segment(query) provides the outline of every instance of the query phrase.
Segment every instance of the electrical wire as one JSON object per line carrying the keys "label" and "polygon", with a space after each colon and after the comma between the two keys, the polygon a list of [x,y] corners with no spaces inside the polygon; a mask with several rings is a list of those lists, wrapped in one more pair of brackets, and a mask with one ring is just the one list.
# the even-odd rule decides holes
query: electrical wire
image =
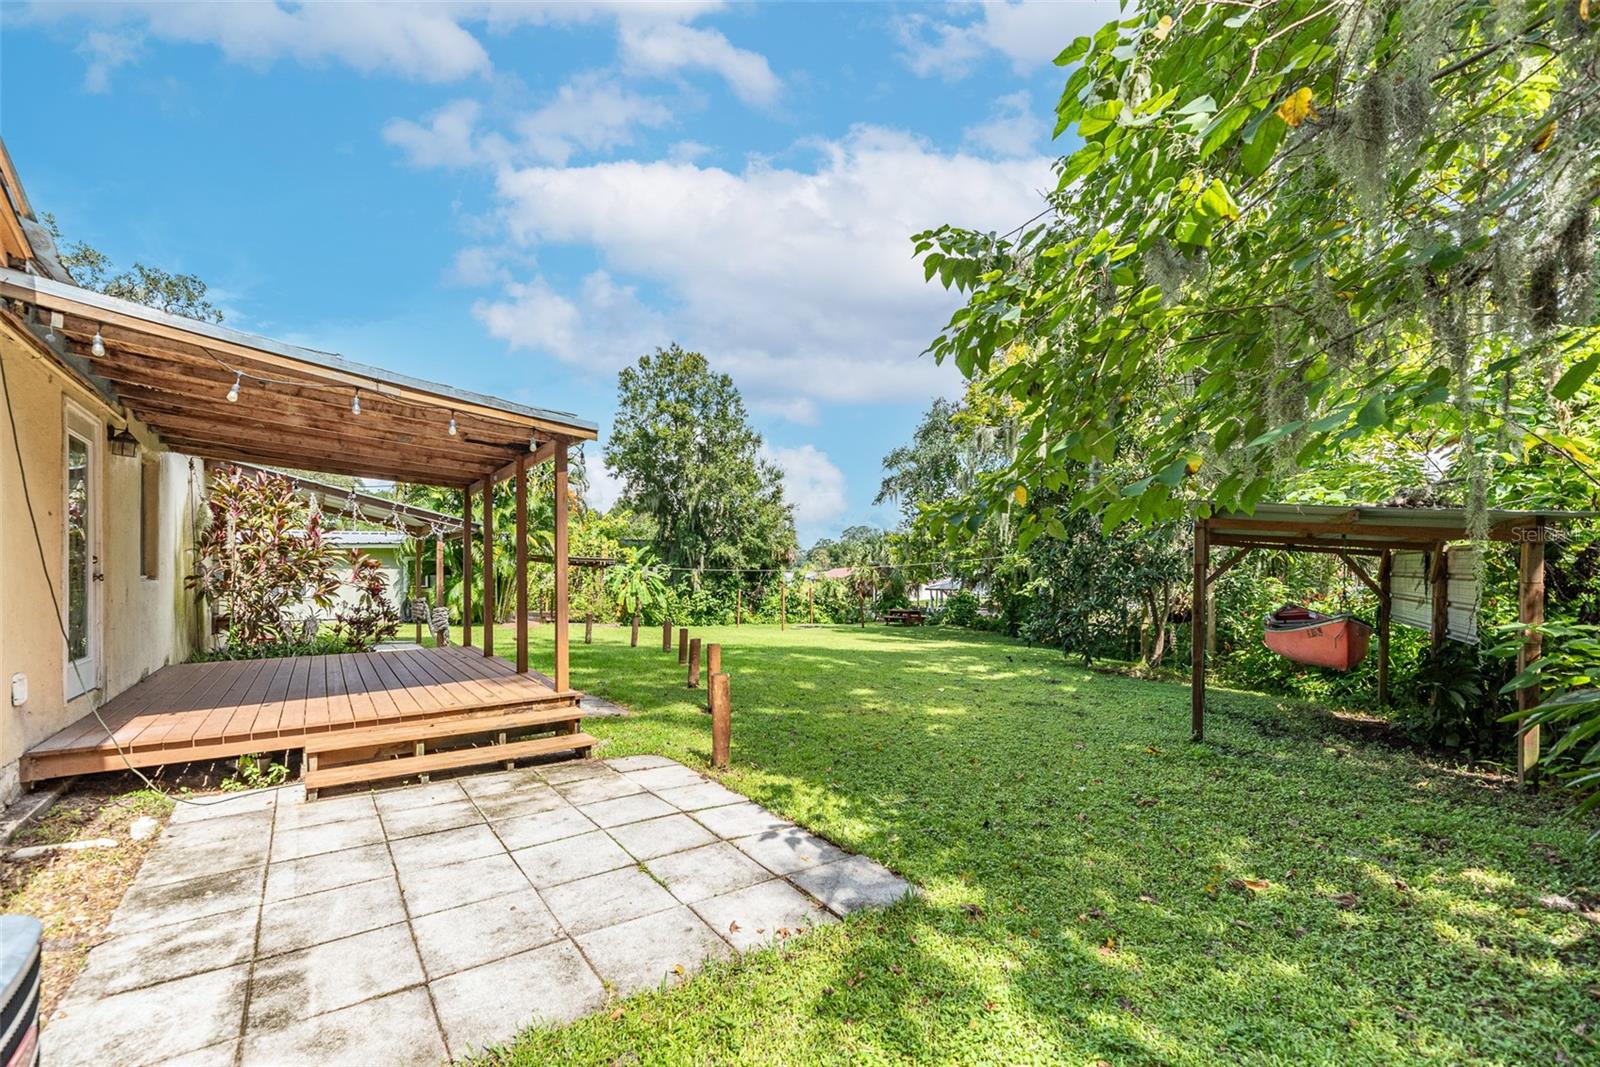
{"label": "electrical wire", "polygon": [[[63,649],[69,647],[70,641],[59,599],[49,572],[48,560],[31,495],[9,384],[5,360],[0,357],[0,392],[3,396],[19,472],[22,495],[28,514],[41,568],[41,573],[50,596],[54,617],[63,640]],[[89,701],[89,710],[106,734],[126,768],[151,790],[175,802],[200,807],[207,807],[243,798],[250,793],[227,794],[203,800],[175,795],[164,790],[140,769],[133,765],[115,735],[101,714],[97,694],[100,689],[88,687],[77,661],[69,661],[78,685]],[[286,783],[266,788],[268,792],[293,787]]]}

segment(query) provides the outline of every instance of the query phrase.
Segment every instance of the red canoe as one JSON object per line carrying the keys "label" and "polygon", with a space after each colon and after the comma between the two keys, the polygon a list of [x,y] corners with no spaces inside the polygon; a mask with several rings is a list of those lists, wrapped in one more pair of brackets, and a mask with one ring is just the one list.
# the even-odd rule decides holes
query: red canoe
{"label": "red canoe", "polygon": [[1267,648],[1296,662],[1347,671],[1358,665],[1367,654],[1372,627],[1350,615],[1329,616],[1297,605],[1287,605],[1265,616],[1264,643]]}

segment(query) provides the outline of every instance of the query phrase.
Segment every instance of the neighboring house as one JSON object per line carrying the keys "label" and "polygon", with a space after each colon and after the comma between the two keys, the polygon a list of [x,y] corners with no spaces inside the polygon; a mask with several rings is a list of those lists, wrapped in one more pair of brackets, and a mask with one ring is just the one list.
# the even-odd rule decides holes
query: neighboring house
{"label": "neighboring house", "polygon": [[[332,530],[324,533],[325,542],[350,556],[359,551],[378,560],[385,580],[385,595],[398,611],[404,601],[415,595],[407,578],[402,553],[408,537],[404,532],[391,531]],[[326,617],[336,613],[343,607],[355,607],[359,601],[359,591],[349,583],[350,563],[341,559],[337,572],[343,583],[336,595],[334,608],[321,613]],[[432,590],[425,587],[420,595],[431,599]]]}
{"label": "neighboring house", "polygon": [[[9,698],[0,707],[0,805],[10,801],[24,781],[305,746],[309,737],[364,726],[380,702],[422,721],[475,713],[472,724],[492,728],[475,673],[555,709],[573,706],[565,629],[558,629],[552,678],[531,675],[525,651],[508,673],[487,640],[478,665],[460,659],[463,650],[428,650],[450,673],[428,662],[386,683],[379,670],[317,671],[319,681],[274,702],[212,680],[238,677],[262,661],[236,661],[226,669],[180,666],[208,641],[208,615],[185,585],[204,501],[206,464],[240,462],[455,489],[466,508],[480,509],[490,486],[527,477],[530,466],[551,462],[556,490],[554,598],[560,618],[567,616],[567,473],[570,449],[597,436],[593,422],[401,375],[333,355],[174,315],[81,288],[64,269],[0,142],[0,612],[0,677]],[[437,546],[429,562],[440,571],[449,536],[468,568],[492,566],[483,543],[466,554],[461,532],[482,533],[463,510],[445,534],[438,513],[406,514],[398,525]],[[312,701],[323,685],[334,686],[352,713],[332,728]],[[571,732],[540,750],[582,748],[593,739]],[[273,708],[271,723],[244,715],[253,705]],[[384,502],[370,506],[399,515],[406,509]],[[491,743],[483,758],[504,762]]]}
{"label": "neighboring house", "polygon": [[850,567],[836,567],[822,572],[817,576],[823,579],[838,580],[847,579],[853,575],[854,569]]}

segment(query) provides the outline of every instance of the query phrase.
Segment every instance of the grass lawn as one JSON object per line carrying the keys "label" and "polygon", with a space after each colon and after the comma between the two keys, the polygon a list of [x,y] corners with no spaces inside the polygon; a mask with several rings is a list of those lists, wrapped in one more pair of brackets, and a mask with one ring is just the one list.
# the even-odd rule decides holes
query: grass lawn
{"label": "grass lawn", "polygon": [[[696,636],[722,643],[734,701],[733,761],[725,783],[844,846],[870,855],[926,889],[926,899],[852,919],[712,969],[676,989],[645,995],[561,1030],[532,1030],[488,1059],[508,1063],[1142,1063],[1279,1062],[1596,1063],[1600,1049],[1600,926],[1547,895],[1600,907],[1600,862],[1559,799],[1523,796],[1400,750],[1354,741],[1328,717],[1263,696],[1214,690],[1206,744],[1188,742],[1188,688],[1079,671],[1058,654],[975,633],[871,627],[703,629]],[[632,706],[635,718],[586,721],[607,756],[655,752],[701,767],[709,761],[709,722],[655,629],[631,650],[626,629],[598,628],[589,647],[577,627],[572,648],[573,685]],[[550,627],[537,629],[534,666],[549,670]],[[512,653],[510,626],[497,630],[501,655]]]}

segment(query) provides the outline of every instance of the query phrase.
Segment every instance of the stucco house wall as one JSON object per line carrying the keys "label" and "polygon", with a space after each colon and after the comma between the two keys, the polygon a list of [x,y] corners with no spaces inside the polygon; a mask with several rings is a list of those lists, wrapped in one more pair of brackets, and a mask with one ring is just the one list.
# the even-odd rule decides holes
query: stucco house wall
{"label": "stucco house wall", "polygon": [[327,532],[325,540],[340,550],[344,555],[337,572],[341,582],[332,611],[323,613],[327,615],[335,614],[344,607],[354,607],[359,603],[360,591],[350,582],[352,553],[357,550],[378,560],[385,580],[385,595],[398,611],[409,592],[409,583],[400,556],[405,536],[398,533],[378,531],[371,532],[338,530]]}
{"label": "stucco house wall", "polygon": [[[203,610],[183,583],[192,566],[193,533],[204,483],[199,460],[162,450],[155,437],[135,421],[127,427],[141,441],[137,456],[117,457],[106,446],[108,426],[122,426],[125,418],[12,318],[0,318],[0,351],[9,403],[0,403],[0,696],[0,804],[19,793],[18,763],[23,751],[165,665],[185,661],[203,638]],[[98,520],[91,551],[97,559],[97,603],[90,627],[98,633],[98,656],[90,692],[68,699],[66,645],[52,603],[65,604],[66,421],[70,409],[95,438],[96,463],[90,469],[91,497],[98,496]],[[147,475],[157,487],[152,521],[154,574],[144,575],[142,505]],[[28,695],[20,704],[12,701],[12,679],[19,675]]]}

